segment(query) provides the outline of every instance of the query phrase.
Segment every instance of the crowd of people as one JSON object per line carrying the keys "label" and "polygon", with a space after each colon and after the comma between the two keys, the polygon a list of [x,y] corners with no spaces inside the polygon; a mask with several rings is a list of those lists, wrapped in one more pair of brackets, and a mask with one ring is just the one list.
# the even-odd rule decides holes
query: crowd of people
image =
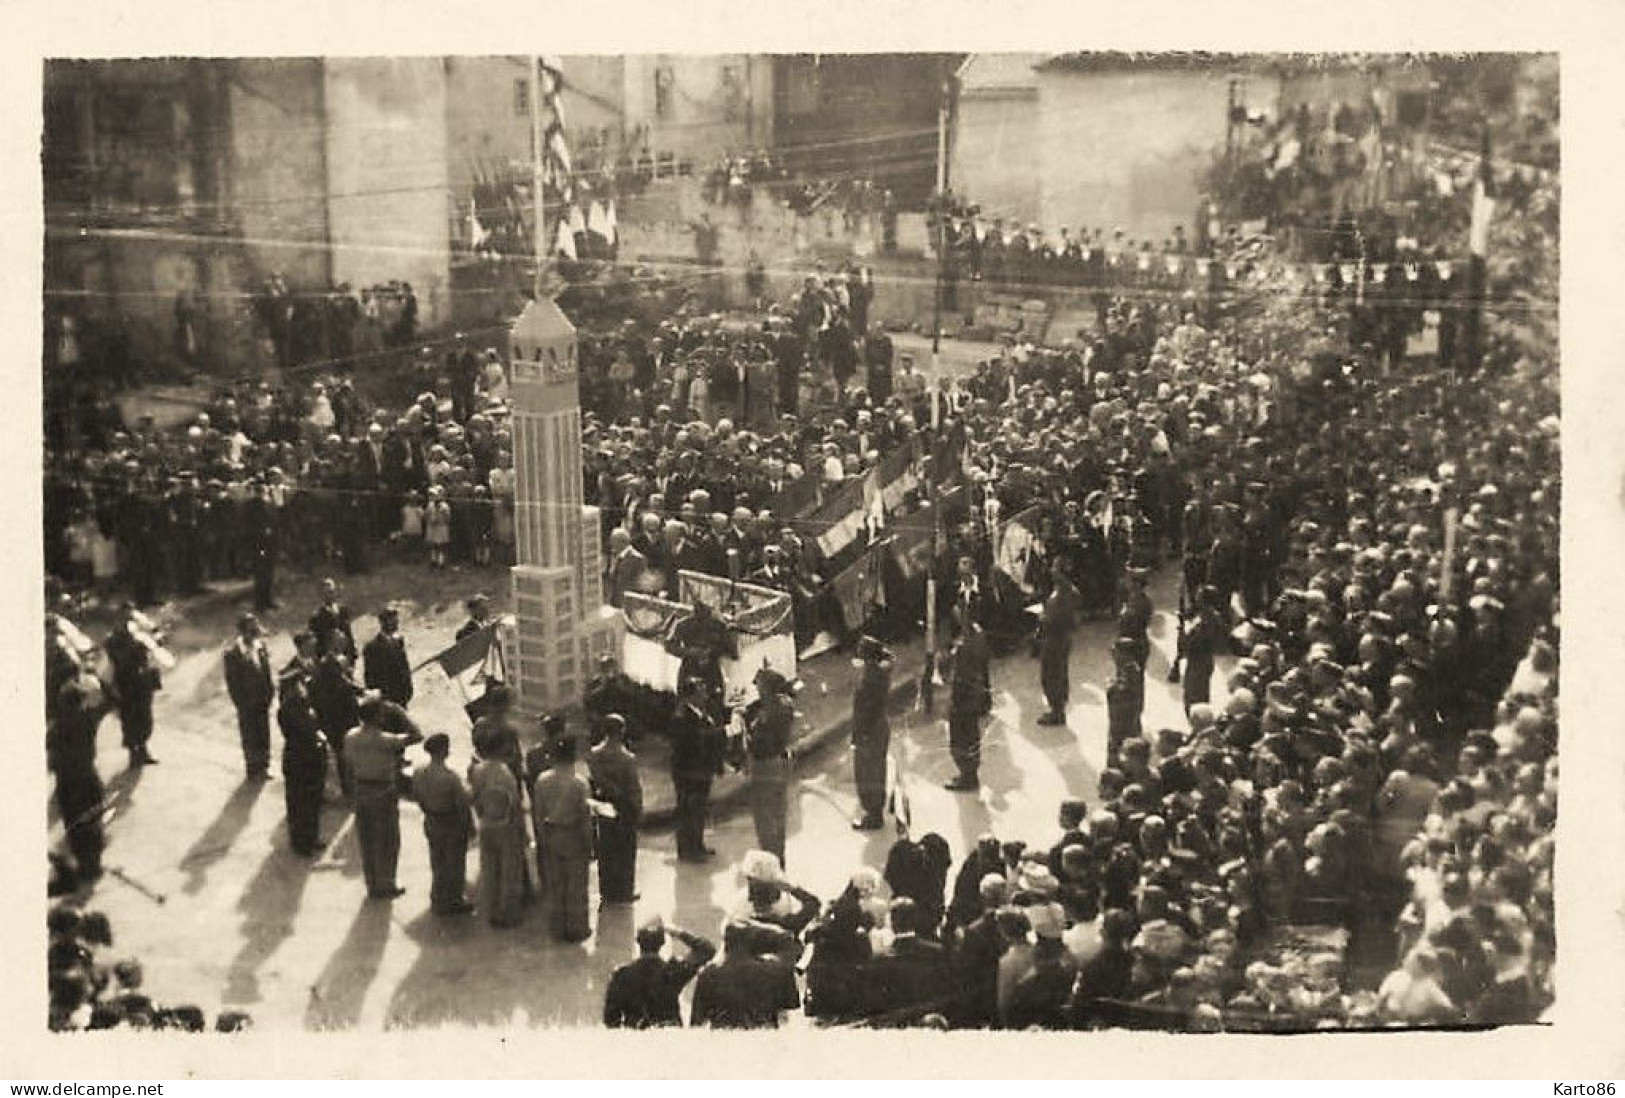
{"label": "crowd of people", "polygon": [[[660,961],[661,928],[649,928],[630,971],[699,979],[691,1025],[777,1025],[786,1009],[837,1022],[1061,1028],[1124,1024],[1209,1029],[1531,1022],[1552,1002],[1552,843],[1557,794],[1558,509],[1556,348],[1552,328],[1519,314],[1522,295],[1550,273],[1555,239],[1534,225],[1552,196],[1511,204],[1502,231],[1525,245],[1519,265],[1505,272],[1483,374],[1462,368],[1398,374],[1366,342],[1348,346],[1349,321],[1290,306],[1226,312],[1211,329],[1186,310],[1117,304],[1094,347],[989,364],[970,387],[964,460],[977,505],[952,532],[959,634],[948,660],[950,726],[970,724],[950,789],[976,789],[977,723],[986,712],[988,663],[982,629],[1004,584],[1041,597],[1040,662],[1090,603],[1119,616],[1109,708],[1109,758],[1096,805],[1063,804],[1060,840],[1036,849],[988,835],[953,873],[945,842],[932,835],[896,844],[883,874],[868,866],[827,906],[788,882],[777,857],[747,858],[749,903],[723,930],[723,960],[701,970],[691,943],[676,960]],[[1168,553],[1183,567],[1177,666],[1190,729],[1142,728],[1147,607],[1136,575]],[[677,999],[667,982],[635,1008],[615,994],[610,1024],[671,1024]],[[1037,534],[1018,556],[1001,556],[999,518],[1036,509]],[[1098,588],[1117,530],[1127,594]],[[1309,353],[1327,320],[1342,338],[1332,354]],[[1216,656],[1229,649],[1240,656],[1215,697]],[[1064,708],[1066,684],[1044,676],[1053,711]]]}
{"label": "crowd of people", "polygon": [[[47,917],[49,998],[48,1023],[51,1032],[123,1029],[156,1030],[199,1033],[208,1029],[208,1017],[200,1007],[190,1004],[168,1005],[155,1002],[144,986],[144,971],[138,959],[107,960],[107,951],[113,947],[112,927],[105,913],[82,910],[67,903],[51,907]],[[238,1033],[250,1027],[250,1016],[238,1011],[223,1011],[215,1018],[215,1032]]]}
{"label": "crowd of people", "polygon": [[[595,333],[582,345],[586,496],[602,513],[610,603],[631,592],[676,594],[680,570],[751,579],[794,595],[798,632],[826,621],[828,572],[785,501],[853,481],[915,442],[943,492],[939,579],[952,791],[978,791],[982,728],[991,708],[994,640],[1030,631],[1051,725],[1066,723],[1072,633],[1090,614],[1114,621],[1106,761],[1095,795],[1059,805],[1059,837],[1040,842],[987,834],[956,865],[945,839],[906,833],[827,905],[788,876],[784,847],[790,684],[765,671],[742,734],[729,739],[713,690],[680,637],[686,673],[669,723],[681,858],[704,862],[708,786],[731,757],[749,773],[758,846],[740,867],[746,895],[714,943],[693,931],[649,923],[607,989],[606,1025],[681,1025],[680,995],[694,983],[690,1025],[773,1027],[795,1009],[826,1024],[1069,1029],[1124,1025],[1219,1030],[1532,1022],[1552,1004],[1560,586],[1557,344],[1545,297],[1555,283],[1555,182],[1544,175],[1507,195],[1490,238],[1517,259],[1492,265],[1480,358],[1440,350],[1426,365],[1404,353],[1426,305],[1452,325],[1479,302],[1303,290],[1293,258],[1239,237],[1165,242],[1165,255],[1210,258],[1223,292],[1102,295],[1096,332],[1074,346],[1014,348],[944,395],[943,429],[928,437],[929,395],[869,324],[862,275],[815,276],[757,327],[692,316]],[[400,416],[366,411],[344,381],[278,394],[267,385],[225,399],[182,433],[106,428],[84,451],[56,456],[46,495],[53,560],[99,579],[126,569],[138,602],[290,556],[362,567],[378,539],[424,537],[433,563],[511,543],[512,477],[500,363],[466,350]],[[555,938],[586,938],[590,859],[606,903],[633,902],[642,794],[609,668],[588,693],[595,745],[586,759],[556,714],[531,753],[503,694],[477,716],[467,779],[446,765],[450,741],[415,728],[392,654],[398,623],[380,619],[378,673],[327,590],[292,663],[273,680],[251,618],[241,636],[245,766],[252,778],[269,767],[263,716],[277,705],[295,848],[317,849],[307,797],[324,782],[329,752],[355,809],[370,896],[393,899],[403,790],[423,808],[437,912],[516,926],[527,895],[540,894]],[[131,616],[109,642],[111,699],[60,645],[51,680],[53,764],[62,819],[77,822],[101,799],[82,758],[103,709],[116,703],[134,766],[150,759],[152,648]],[[962,220],[955,249],[973,275],[1088,284],[1095,255],[1146,254],[1150,244],[984,233]],[[860,830],[885,826],[890,652],[865,635],[853,719]],[[1175,659],[1154,669],[1148,577],[1165,564],[1179,568]],[[1146,726],[1145,683],[1154,671],[1180,683],[1188,728]],[[64,980],[65,1016],[84,1012],[93,982]],[[467,902],[463,861],[478,833],[479,902]],[[431,760],[403,779],[404,751],[421,743]],[[333,505],[299,520],[299,500]]]}

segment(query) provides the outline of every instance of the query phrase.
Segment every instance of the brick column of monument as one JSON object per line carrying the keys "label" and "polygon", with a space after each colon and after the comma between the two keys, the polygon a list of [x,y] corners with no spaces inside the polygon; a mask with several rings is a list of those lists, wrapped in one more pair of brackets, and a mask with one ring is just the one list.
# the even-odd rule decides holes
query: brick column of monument
{"label": "brick column of monument", "polygon": [[511,571],[517,627],[509,640],[507,666],[523,707],[535,713],[578,704],[596,656],[611,650],[616,640],[611,617],[603,612],[598,510],[583,506],[583,472],[576,332],[554,301],[543,299],[529,304],[511,326],[509,344],[513,460],[515,472],[515,533],[517,564]]}

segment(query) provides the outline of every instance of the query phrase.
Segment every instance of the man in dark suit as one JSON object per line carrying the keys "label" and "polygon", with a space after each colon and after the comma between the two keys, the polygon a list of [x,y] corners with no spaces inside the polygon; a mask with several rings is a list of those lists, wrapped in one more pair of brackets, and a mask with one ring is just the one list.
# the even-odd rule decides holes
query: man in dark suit
{"label": "man in dark suit", "polygon": [[261,625],[254,614],[243,614],[238,623],[239,636],[224,652],[224,667],[228,692],[236,711],[247,776],[250,781],[264,781],[268,776],[270,749],[270,711],[275,695],[272,671]]}
{"label": "man in dark suit", "polygon": [[381,533],[394,533],[399,519],[399,501],[393,499],[387,489],[386,475],[387,461],[385,431],[382,425],[376,422],[368,425],[365,437],[356,444],[352,478],[352,487],[366,495],[357,497],[357,503],[370,509],[373,515],[372,530]]}
{"label": "man in dark suit", "polygon": [[[716,955],[715,946],[704,938],[677,927],[664,927],[658,918],[637,931],[638,959],[616,969],[607,986],[603,1022],[609,1028],[631,1028],[680,1027],[682,1023],[679,1004],[680,993]],[[669,936],[684,946],[683,956],[669,958],[661,956]]]}
{"label": "man in dark suit", "polygon": [[408,706],[413,696],[414,688],[404,637],[399,633],[399,611],[392,607],[387,607],[378,613],[379,633],[366,644],[363,653],[363,681],[366,688],[377,690],[388,700],[404,708]]}
{"label": "man in dark suit", "polygon": [[676,837],[678,858],[686,862],[704,861],[715,853],[705,846],[705,831],[711,785],[722,766],[724,735],[711,712],[707,684],[702,679],[690,679],[683,682],[676,712],[670,724],[672,778],[676,794]]}
{"label": "man in dark suit", "polygon": [[648,561],[633,545],[630,533],[623,528],[617,527],[609,533],[609,563],[607,571],[606,599],[610,606],[620,607],[625,591],[642,591],[645,582],[644,577],[649,570]]}
{"label": "man in dark suit", "polygon": [[911,898],[902,897],[892,900],[888,919],[894,935],[890,949],[874,961],[871,1003],[882,1016],[919,1009],[943,1011],[951,994],[952,983],[947,952],[940,943],[919,937],[918,932],[920,919],[917,906]]}
{"label": "man in dark suit", "polygon": [[273,609],[278,605],[274,597],[274,576],[280,545],[280,521],[277,507],[271,502],[270,489],[261,475],[256,474],[251,481],[253,495],[244,503],[243,515],[252,575],[256,610],[263,612]]}
{"label": "man in dark suit", "polygon": [[315,638],[318,656],[328,654],[336,632],[341,640],[340,651],[352,661],[356,658],[357,654],[350,614],[346,606],[339,600],[337,582],[330,578],[322,580],[321,590],[322,601],[309,620],[308,631]]}
{"label": "man in dark suit", "polygon": [[981,718],[991,711],[990,650],[985,634],[964,605],[955,606],[954,616],[960,635],[950,655],[950,703],[948,721],[949,748],[959,773],[945,786],[953,792],[973,792],[979,789],[979,770],[981,751]]}

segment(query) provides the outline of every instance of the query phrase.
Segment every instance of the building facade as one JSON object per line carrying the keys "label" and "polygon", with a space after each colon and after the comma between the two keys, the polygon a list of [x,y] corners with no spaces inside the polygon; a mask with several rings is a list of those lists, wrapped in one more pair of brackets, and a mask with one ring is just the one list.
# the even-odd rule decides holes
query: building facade
{"label": "building facade", "polygon": [[[533,252],[531,181],[533,89],[529,57],[215,59],[46,63],[44,84],[47,326],[71,316],[90,354],[129,363],[240,373],[287,360],[269,349],[254,297],[278,274],[307,320],[293,358],[302,363],[328,361],[349,349],[318,321],[338,291],[409,283],[422,330],[445,328],[481,311],[464,307],[470,294],[507,302],[512,283],[528,284]],[[772,143],[774,67],[763,57],[742,55],[566,57],[564,107],[574,170],[588,186],[606,170],[645,157],[672,172]],[[524,267],[510,277],[460,278],[456,268],[472,262]]]}
{"label": "building facade", "polygon": [[1315,116],[1375,104],[1385,119],[1415,126],[1427,115],[1431,79],[1426,58],[1303,58],[1280,55],[1134,54],[973,54],[958,73],[951,182],[956,195],[1008,223],[1039,224],[1044,232],[1122,229],[1125,236],[1139,241],[1168,239],[1177,225],[1193,230],[1206,177],[1231,140],[1246,140],[1252,121],[1277,120],[1304,110]]}

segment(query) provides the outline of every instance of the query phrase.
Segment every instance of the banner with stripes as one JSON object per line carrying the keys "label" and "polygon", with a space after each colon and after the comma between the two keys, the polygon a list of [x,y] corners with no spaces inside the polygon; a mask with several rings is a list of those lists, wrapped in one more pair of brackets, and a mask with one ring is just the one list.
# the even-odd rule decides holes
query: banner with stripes
{"label": "banner with stripes", "polygon": [[537,58],[539,96],[538,109],[542,111],[542,152],[544,183],[551,185],[565,204],[574,200],[572,159],[565,135],[565,117],[562,102],[562,94],[564,83],[561,59],[549,56]]}

